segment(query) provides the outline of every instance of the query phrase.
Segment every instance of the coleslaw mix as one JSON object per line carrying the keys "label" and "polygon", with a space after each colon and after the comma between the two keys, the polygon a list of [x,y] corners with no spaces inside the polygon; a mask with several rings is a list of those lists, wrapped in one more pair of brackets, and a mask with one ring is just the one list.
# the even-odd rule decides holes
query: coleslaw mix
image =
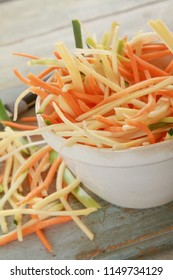
{"label": "coleslaw mix", "polygon": [[[54,58],[43,58],[26,54],[14,53],[29,58],[28,65],[33,66],[40,65],[45,66],[45,70],[36,75],[29,73],[27,79],[15,68],[14,73],[29,87],[16,99],[14,114],[14,122],[10,121],[1,103],[1,122],[4,126],[4,131],[0,132],[0,162],[2,162],[2,171],[0,177],[0,223],[2,234],[0,238],[0,246],[17,239],[22,242],[24,235],[35,232],[46,248],[52,252],[52,248],[43,231],[47,227],[68,221],[72,219],[87,236],[91,241],[95,236],[79,217],[96,211],[100,206],[91,196],[87,194],[80,182],[80,178],[75,178],[58,154],[40,138],[35,141],[35,136],[41,136],[44,131],[53,131],[57,136],[66,139],[65,145],[81,144],[93,147],[117,150],[140,146],[148,145],[171,139],[173,134],[173,36],[171,32],[162,20],[149,20],[148,24],[153,32],[139,32],[131,39],[119,36],[119,25],[113,21],[109,31],[104,33],[100,41],[95,37],[86,32],[85,48],[82,36],[82,24],[77,20],[72,21],[76,47],[75,52],[71,53],[65,44],[61,42],[55,43]],[[18,116],[18,106],[20,102],[29,92],[38,95],[42,101],[37,114],[41,115],[46,124],[44,128],[37,128],[35,117],[23,119],[24,124],[15,122]],[[74,210],[69,199],[70,194],[80,202],[81,207]],[[15,228],[10,231],[7,220],[9,216],[13,219]],[[27,221],[22,220],[24,216],[28,217]],[[31,119],[34,124],[27,124]],[[46,82],[43,80],[48,77]]]}

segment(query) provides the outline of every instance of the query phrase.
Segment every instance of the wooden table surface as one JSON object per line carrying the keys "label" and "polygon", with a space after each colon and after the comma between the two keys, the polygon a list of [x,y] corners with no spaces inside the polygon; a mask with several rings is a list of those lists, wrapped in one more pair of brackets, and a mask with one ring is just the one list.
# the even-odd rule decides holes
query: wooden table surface
{"label": "wooden table surface", "polygon": [[[169,0],[162,1],[156,0],[132,0],[128,1],[124,0],[66,0],[62,1],[54,0],[51,1],[47,0],[16,0],[10,1],[0,0],[0,97],[4,102],[13,101],[24,88],[13,73],[13,68],[17,67],[25,76],[30,70],[26,64],[26,59],[12,56],[12,52],[25,52],[44,57],[50,57],[55,42],[60,41],[64,41],[72,50],[74,47],[74,42],[71,25],[72,18],[79,18],[91,33],[95,33],[99,36],[108,29],[112,21],[116,21],[120,23],[121,34],[127,34],[130,36],[140,30],[149,30],[146,24],[147,20],[154,18],[162,18],[169,26],[173,31],[172,7],[173,1]],[[95,234],[95,238],[93,242],[89,241],[82,233],[73,222],[47,230],[46,234],[52,243],[55,245],[53,254],[47,253],[34,235],[25,238],[23,243],[14,242],[4,247],[0,248],[0,259],[173,259],[173,203],[152,209],[141,210],[128,209],[114,206],[98,198],[102,206],[102,209],[86,218],[83,219],[90,228]],[[35,67],[32,71],[39,71]]]}

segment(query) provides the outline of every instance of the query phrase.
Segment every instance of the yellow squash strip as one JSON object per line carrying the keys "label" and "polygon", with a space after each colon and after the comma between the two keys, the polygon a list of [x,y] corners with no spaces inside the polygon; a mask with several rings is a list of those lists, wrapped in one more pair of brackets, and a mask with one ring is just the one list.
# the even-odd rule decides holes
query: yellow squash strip
{"label": "yellow squash strip", "polygon": [[157,19],[159,20],[150,20],[148,21],[148,25],[154,30],[165,44],[170,50],[173,54],[173,35],[172,33],[166,25],[161,19]]}
{"label": "yellow squash strip", "polygon": [[76,68],[74,59],[73,58],[66,47],[63,43],[57,43],[56,46],[56,48],[60,54],[65,63],[70,74],[72,79],[73,85],[75,90],[79,91],[84,92],[81,76],[78,69]]}

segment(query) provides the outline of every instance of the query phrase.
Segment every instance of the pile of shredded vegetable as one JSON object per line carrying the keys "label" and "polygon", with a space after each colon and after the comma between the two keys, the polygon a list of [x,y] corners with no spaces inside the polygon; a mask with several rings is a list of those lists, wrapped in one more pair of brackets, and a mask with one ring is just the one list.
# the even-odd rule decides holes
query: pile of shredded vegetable
{"label": "pile of shredded vegetable", "polygon": [[[4,106],[0,100],[0,121],[4,126],[4,130],[0,132],[0,225],[0,247],[15,240],[23,241],[24,236],[35,233],[48,251],[53,252],[53,248],[46,236],[44,229],[49,227],[66,223],[73,220],[76,224],[91,241],[95,236],[80,218],[82,216],[86,216],[96,211],[101,207],[85,190],[81,183],[79,177],[75,178],[57,152],[52,149],[42,138],[36,139],[32,137],[35,133],[36,125],[26,124],[36,122],[36,117],[25,117],[21,118],[19,123],[12,122],[9,117]],[[77,203],[73,200],[76,199]]]}
{"label": "pile of shredded vegetable", "polygon": [[[133,38],[128,40],[127,36],[120,38],[119,33],[119,25],[113,22],[109,31],[104,33],[101,42],[97,40],[96,36],[90,36],[87,32],[86,45],[84,49],[82,37],[81,26],[79,20],[73,20],[73,26],[76,44],[76,48],[73,55],[68,49],[65,44],[60,42],[55,44],[54,58],[43,58],[17,53],[16,54],[32,58],[27,65],[43,65],[47,68],[37,75],[29,73],[27,78],[23,77],[21,73],[15,69],[16,75],[30,87],[16,100],[14,120],[17,116],[17,110],[20,100],[31,91],[42,99],[40,108],[37,114],[41,114],[45,122],[57,135],[66,139],[66,145],[72,145],[76,143],[102,148],[110,148],[116,150],[156,143],[170,138],[173,119],[173,112],[172,108],[173,102],[173,53],[173,35],[166,25],[160,20],[150,20],[148,24],[154,32],[139,32]],[[49,78],[46,82],[42,80],[49,74]]]}
{"label": "pile of shredded vegetable", "polygon": [[[119,35],[119,25],[113,22],[109,31],[104,33],[102,38],[99,42],[95,36],[91,36],[86,32],[86,47],[83,47],[81,25],[78,20],[73,20],[73,25],[76,47],[74,54],[70,52],[64,43],[55,43],[54,58],[42,58],[22,53],[14,53],[17,55],[29,58],[28,65],[46,66],[44,70],[37,75],[29,73],[27,79],[15,68],[14,73],[29,87],[16,99],[14,114],[14,121],[10,120],[6,114],[2,104],[0,102],[1,122],[4,126],[4,131],[0,131],[0,161],[2,165],[0,177],[0,225],[2,233],[0,237],[0,246],[16,239],[21,241],[25,235],[35,232],[48,250],[53,250],[42,229],[53,225],[63,223],[72,219],[92,241],[94,235],[78,216],[87,215],[97,210],[101,206],[87,194],[80,184],[80,178],[75,178],[58,154],[41,139],[34,139],[47,130],[52,130],[58,136],[66,139],[65,145],[72,145],[78,143],[92,147],[107,148],[117,150],[157,143],[172,138],[173,132],[173,34],[161,20],[151,20],[147,22],[153,31],[144,33],[139,31],[131,40],[126,36],[122,38]],[[46,124],[45,128],[38,128],[36,122],[36,116],[23,118],[17,124],[18,106],[21,100],[30,92],[40,97],[41,104],[38,112],[42,117]],[[74,195],[81,205],[80,209],[72,209],[69,200],[69,195]],[[12,217],[15,227],[12,231],[8,229],[8,217]],[[27,222],[23,218],[27,216]]]}
{"label": "pile of shredded vegetable", "polygon": [[[75,178],[57,152],[47,145],[44,140],[34,140],[30,135],[30,130],[21,131],[13,130],[9,126],[5,126],[5,130],[0,133],[1,140],[0,145],[0,160],[1,164],[0,183],[0,226],[1,230],[0,241],[0,246],[4,245],[16,239],[22,241],[24,236],[35,232],[48,251],[53,251],[52,247],[43,230],[53,225],[61,224],[73,220],[91,241],[95,236],[79,217],[85,216],[97,210],[100,206],[84,189],[80,183],[80,178]],[[69,200],[70,195],[74,196],[79,201],[74,210]],[[29,121],[33,118],[22,118],[21,121]],[[19,124],[20,128],[23,126]]]}

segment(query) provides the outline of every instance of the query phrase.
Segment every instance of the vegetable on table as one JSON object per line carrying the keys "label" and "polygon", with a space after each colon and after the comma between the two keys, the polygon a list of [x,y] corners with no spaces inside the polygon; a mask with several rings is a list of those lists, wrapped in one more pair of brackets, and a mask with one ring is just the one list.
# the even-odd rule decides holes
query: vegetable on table
{"label": "vegetable on table", "polygon": [[[59,176],[59,170],[62,160],[58,154],[43,141],[34,141],[31,136],[27,136],[29,142],[38,147],[37,150],[32,150],[32,146],[28,146],[29,153],[27,155],[21,152],[27,146],[20,141],[21,149],[16,148],[16,141],[21,137],[21,133],[27,134],[31,131],[22,131],[16,130],[12,133],[11,128],[5,125],[5,130],[1,134],[1,138],[9,142],[4,155],[4,149],[0,148],[0,161],[4,168],[0,176],[0,193],[1,197],[0,202],[0,225],[3,233],[0,237],[0,246],[17,239],[22,242],[24,236],[35,232],[47,250],[51,252],[53,249],[42,230],[46,227],[70,221],[73,219],[77,222],[86,235],[92,240],[95,236],[81,220],[76,217],[90,214],[96,211],[100,206],[96,201],[87,194],[79,184],[80,180],[74,177],[66,165],[63,173],[61,174],[62,178],[62,189],[56,190],[55,183],[56,176]],[[74,210],[69,205],[70,209],[65,209],[61,201],[63,198],[66,204],[70,194],[77,199],[82,207]],[[9,226],[6,219],[7,215],[13,217],[13,224],[16,228],[12,230],[8,229]],[[23,216],[27,216],[29,220],[25,223],[22,222]],[[30,187],[28,191],[28,182]],[[57,217],[52,219],[52,216]],[[11,207],[9,209],[9,203]]]}
{"label": "vegetable on table", "polygon": [[[96,201],[87,194],[83,187],[79,185],[80,180],[75,178],[66,166],[64,171],[61,175],[62,179],[63,188],[57,191],[55,185],[55,179],[59,173],[59,167],[62,161],[57,152],[50,147],[42,140],[36,141],[32,139],[30,126],[12,122],[6,114],[5,108],[1,101],[1,107],[0,116],[4,129],[0,134],[0,161],[3,168],[0,175],[0,225],[2,233],[0,236],[0,246],[4,245],[17,239],[23,242],[23,237],[29,234],[35,233],[44,246],[49,252],[53,252],[53,247],[45,235],[43,229],[74,220],[88,238],[93,240],[94,235],[79,217],[91,214],[101,207]],[[79,206],[73,210],[67,201],[70,194],[77,199],[82,207]],[[22,122],[26,122],[35,121],[35,118],[26,117],[21,119]],[[5,219],[9,216],[13,217],[13,222],[10,223]],[[2,145],[2,141],[9,143],[4,150],[4,146]],[[27,216],[27,222],[23,222],[23,216]],[[22,153],[27,148],[28,153]],[[36,127],[32,127],[35,132]],[[13,131],[11,127],[16,128]],[[30,187],[28,191],[28,183]],[[68,204],[68,208],[64,207]],[[11,228],[13,223],[13,230]]]}

